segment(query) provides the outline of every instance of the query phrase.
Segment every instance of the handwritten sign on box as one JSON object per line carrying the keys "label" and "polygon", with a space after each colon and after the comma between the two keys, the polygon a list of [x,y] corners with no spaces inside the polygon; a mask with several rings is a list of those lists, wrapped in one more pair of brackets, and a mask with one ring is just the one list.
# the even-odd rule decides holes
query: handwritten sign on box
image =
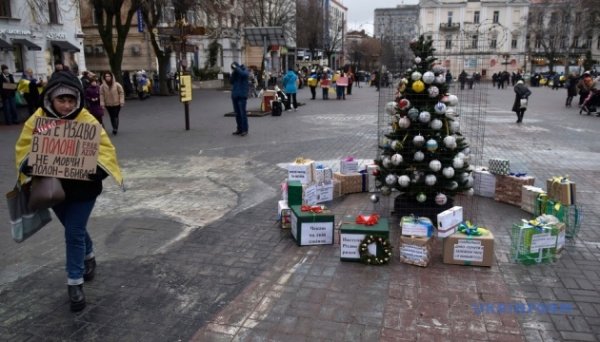
{"label": "handwritten sign on box", "polygon": [[31,149],[27,164],[32,167],[32,175],[81,180],[89,180],[88,175],[96,172],[101,127],[100,125],[68,120],[38,117],[35,123],[35,128],[32,136]]}

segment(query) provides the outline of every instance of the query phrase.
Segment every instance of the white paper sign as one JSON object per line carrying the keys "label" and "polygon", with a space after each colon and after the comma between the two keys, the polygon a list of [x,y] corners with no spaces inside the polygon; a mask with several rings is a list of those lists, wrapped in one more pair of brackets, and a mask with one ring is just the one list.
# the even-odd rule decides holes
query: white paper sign
{"label": "white paper sign", "polygon": [[334,187],[333,183],[329,183],[327,184],[317,185],[316,188],[316,203],[320,203],[329,201],[333,200],[333,191]]}
{"label": "white paper sign", "polygon": [[404,258],[413,261],[424,261],[428,259],[428,255],[426,247],[407,244],[400,245],[400,255]]}
{"label": "white paper sign", "polygon": [[428,235],[428,227],[422,224],[418,223],[409,223],[403,222],[402,225],[402,235],[408,236],[412,236],[427,237]]}
{"label": "white paper sign", "polygon": [[557,237],[553,236],[549,233],[543,233],[541,234],[536,234],[532,236],[530,250],[531,253],[538,252],[540,248],[552,248],[556,247],[557,243]]}
{"label": "white paper sign", "polygon": [[306,164],[300,164],[290,163],[288,166],[288,180],[299,180],[303,184],[307,184],[312,182],[313,162]]}
{"label": "white paper sign", "polygon": [[303,199],[302,197],[303,204],[313,205],[317,204],[317,186],[313,184],[313,185],[306,186],[303,190]]}
{"label": "white paper sign", "polygon": [[293,238],[297,241],[297,234],[298,224],[297,217],[294,212],[295,211],[292,211],[291,220],[291,230]]}
{"label": "white paper sign", "polygon": [[453,259],[463,261],[482,262],[484,254],[484,247],[479,240],[475,240],[459,239],[457,243],[454,245],[453,254]]}
{"label": "white paper sign", "polygon": [[301,223],[301,238],[300,245],[310,245],[329,244],[333,244],[333,222],[307,222],[305,223]]}
{"label": "white paper sign", "polygon": [[566,235],[565,231],[562,231],[558,233],[556,248],[560,250],[560,249],[564,248],[565,244],[565,239]]}
{"label": "white paper sign", "polygon": [[340,258],[347,258],[358,259],[360,258],[359,249],[360,244],[364,238],[365,238],[366,234],[355,234],[342,233],[340,236]]}

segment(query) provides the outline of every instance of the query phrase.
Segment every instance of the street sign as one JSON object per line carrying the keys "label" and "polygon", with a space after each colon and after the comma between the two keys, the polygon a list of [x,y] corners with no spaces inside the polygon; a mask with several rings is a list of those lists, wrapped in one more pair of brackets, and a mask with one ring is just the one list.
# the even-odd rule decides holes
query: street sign
{"label": "street sign", "polygon": [[192,100],[192,86],[191,75],[181,75],[180,78],[180,98],[181,102],[187,102]]}
{"label": "street sign", "polygon": [[143,31],[144,33],[144,26],[143,17],[142,13],[140,9],[138,9],[137,12],[137,24],[138,32],[142,33]]}

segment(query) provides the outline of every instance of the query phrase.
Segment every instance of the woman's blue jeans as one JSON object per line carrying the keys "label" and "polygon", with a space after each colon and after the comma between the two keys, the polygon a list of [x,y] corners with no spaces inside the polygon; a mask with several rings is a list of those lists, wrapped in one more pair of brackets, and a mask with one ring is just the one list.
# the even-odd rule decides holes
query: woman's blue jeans
{"label": "woman's blue jeans", "polygon": [[65,231],[66,255],[66,268],[68,276],[68,285],[78,285],[83,283],[84,265],[85,256],[93,252],[93,243],[87,231],[87,223],[95,204],[96,198],[91,200],[72,202],[66,201],[54,206],[53,210],[61,223],[63,224]]}

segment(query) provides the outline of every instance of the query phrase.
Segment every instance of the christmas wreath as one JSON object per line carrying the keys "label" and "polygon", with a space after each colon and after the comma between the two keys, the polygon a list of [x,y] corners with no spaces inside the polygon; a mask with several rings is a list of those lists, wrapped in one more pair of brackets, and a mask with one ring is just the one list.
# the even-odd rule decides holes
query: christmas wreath
{"label": "christmas wreath", "polygon": [[[393,248],[390,243],[388,239],[379,236],[367,235],[361,242],[359,246],[359,250],[360,258],[363,263],[375,265],[380,265],[388,263],[391,258]],[[376,243],[376,255],[374,255],[369,252],[368,247],[371,243]]]}

